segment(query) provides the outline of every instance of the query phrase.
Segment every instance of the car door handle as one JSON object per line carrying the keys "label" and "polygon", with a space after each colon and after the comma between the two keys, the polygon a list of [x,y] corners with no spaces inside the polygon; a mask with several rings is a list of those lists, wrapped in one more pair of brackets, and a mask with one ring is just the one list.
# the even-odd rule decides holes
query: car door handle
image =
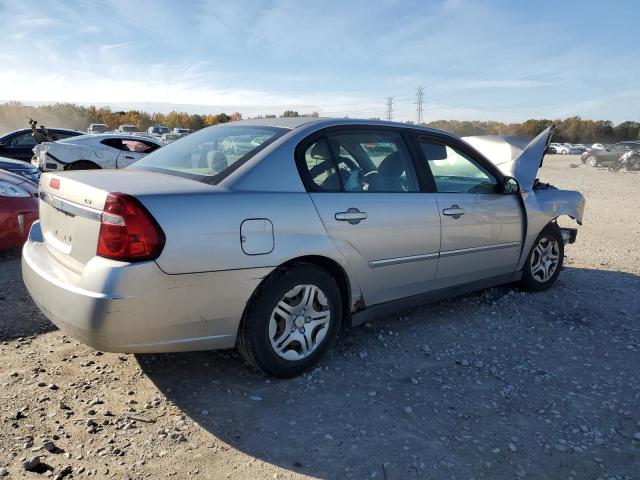
{"label": "car door handle", "polygon": [[335,213],[335,219],[338,221],[346,221],[352,224],[356,224],[363,220],[367,219],[368,216],[366,212],[362,212],[355,208],[350,208],[344,212],[339,212]]}
{"label": "car door handle", "polygon": [[453,216],[453,218],[458,218],[463,215],[464,215],[465,212],[463,208],[461,208],[457,205],[452,205],[452,206],[443,210],[443,214],[449,216]]}
{"label": "car door handle", "polygon": [[125,159],[134,159],[136,158],[132,156],[128,156],[126,155],[122,157]]}

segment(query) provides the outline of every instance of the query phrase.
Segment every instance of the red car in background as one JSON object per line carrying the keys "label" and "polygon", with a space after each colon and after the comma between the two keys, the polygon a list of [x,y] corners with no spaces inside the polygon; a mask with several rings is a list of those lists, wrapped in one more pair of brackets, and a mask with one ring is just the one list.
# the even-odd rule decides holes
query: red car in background
{"label": "red car in background", "polygon": [[0,250],[19,247],[26,241],[32,223],[38,219],[38,185],[23,177],[4,170],[0,170]]}

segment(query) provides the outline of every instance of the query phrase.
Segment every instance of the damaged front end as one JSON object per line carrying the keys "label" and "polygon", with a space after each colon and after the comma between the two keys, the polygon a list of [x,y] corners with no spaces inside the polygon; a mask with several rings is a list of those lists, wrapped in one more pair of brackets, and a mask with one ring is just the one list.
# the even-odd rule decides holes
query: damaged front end
{"label": "damaged front end", "polygon": [[[579,191],[561,190],[552,185],[539,182],[536,177],[551,139],[554,129],[553,124],[528,143],[523,137],[503,136],[483,136],[463,137],[463,139],[490,160],[506,175],[514,177],[519,183],[523,202],[525,217],[525,236],[519,268],[523,265],[527,255],[538,235],[547,224],[565,215],[573,219],[580,225],[582,224],[585,204],[585,199]],[[560,227],[565,243],[572,243],[576,240],[577,228]]]}

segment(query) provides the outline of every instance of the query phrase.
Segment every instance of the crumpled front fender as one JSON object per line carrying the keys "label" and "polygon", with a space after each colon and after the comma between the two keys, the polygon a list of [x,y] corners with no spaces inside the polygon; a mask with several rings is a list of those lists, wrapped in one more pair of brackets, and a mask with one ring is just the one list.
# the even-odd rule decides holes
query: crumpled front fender
{"label": "crumpled front fender", "polygon": [[526,213],[527,223],[524,246],[519,263],[519,268],[522,268],[534,241],[547,224],[562,215],[566,215],[576,220],[577,224],[582,224],[585,205],[585,200],[582,194],[576,191],[563,190],[559,190],[549,185],[549,188],[522,192],[522,196]]}

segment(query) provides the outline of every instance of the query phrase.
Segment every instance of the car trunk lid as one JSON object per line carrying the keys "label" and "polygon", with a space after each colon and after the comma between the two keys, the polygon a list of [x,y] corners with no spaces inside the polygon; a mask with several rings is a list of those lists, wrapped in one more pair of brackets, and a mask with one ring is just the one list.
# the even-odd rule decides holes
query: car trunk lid
{"label": "car trunk lid", "polygon": [[211,190],[216,188],[199,182],[178,177],[145,171],[115,171],[77,171],[61,173],[47,173],[42,175],[40,185],[40,219],[43,236],[49,251],[68,267],[79,272],[89,260],[96,256],[102,213],[108,193],[120,192],[134,196],[144,204],[144,198],[152,195],[177,194]]}

